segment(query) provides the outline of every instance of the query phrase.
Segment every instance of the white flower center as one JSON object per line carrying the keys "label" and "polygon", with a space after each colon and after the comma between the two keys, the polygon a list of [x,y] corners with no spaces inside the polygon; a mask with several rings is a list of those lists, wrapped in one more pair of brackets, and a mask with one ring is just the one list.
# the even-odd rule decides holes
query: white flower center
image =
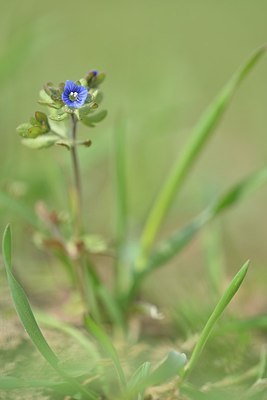
{"label": "white flower center", "polygon": [[73,101],[74,101],[78,100],[78,93],[76,92],[70,92],[69,97],[70,100]]}

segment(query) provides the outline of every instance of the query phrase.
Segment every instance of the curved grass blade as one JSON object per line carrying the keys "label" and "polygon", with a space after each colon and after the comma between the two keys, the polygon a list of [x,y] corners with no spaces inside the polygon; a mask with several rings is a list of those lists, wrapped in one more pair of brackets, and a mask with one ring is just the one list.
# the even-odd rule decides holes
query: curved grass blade
{"label": "curved grass blade", "polygon": [[128,303],[132,299],[144,278],[155,269],[163,265],[170,260],[185,248],[187,245],[207,223],[211,221],[221,213],[245,198],[257,189],[267,183],[267,167],[255,172],[231,188],[224,194],[215,201],[183,228],[174,233],[173,235],[160,243],[158,247],[151,255],[145,266],[143,267],[142,271],[136,271],[132,286],[128,293],[127,298]]}
{"label": "curved grass blade", "polygon": [[12,243],[10,226],[8,225],[5,230],[3,238],[2,250],[4,263],[6,270],[8,282],[11,294],[17,313],[27,333],[38,350],[45,359],[56,372],[67,381],[71,383],[76,390],[86,395],[88,399],[96,400],[96,397],[92,395],[77,381],[73,378],[67,375],[60,367],[58,358],[46,341],[37,323],[26,295],[23,289],[13,275],[11,264],[11,247]]}
{"label": "curved grass blade", "polygon": [[267,183],[267,168],[263,168],[247,177],[243,180],[231,188],[214,202],[209,207],[186,226],[172,235],[171,237],[161,243],[158,248],[152,255],[145,268],[145,272],[152,270],[167,262],[184,248],[205,225],[225,210],[236,204],[260,187]]}
{"label": "curved grass blade", "polygon": [[249,262],[248,260],[241,268],[230,283],[228,287],[225,291],[223,295],[217,304],[215,308],[202,331],[197,343],[194,349],[190,359],[188,363],[185,367],[182,376],[182,381],[187,378],[194,368],[209,337],[211,333],[214,328],[217,321],[224,311],[238,290],[242,283],[247,273]]}
{"label": "curved grass blade", "polygon": [[88,316],[86,316],[85,319],[85,324],[89,331],[90,332],[91,332],[98,342],[103,349],[107,356],[110,357],[113,363],[119,379],[122,388],[126,388],[126,380],[117,352],[108,336],[102,328],[98,325]]}
{"label": "curved grass blade", "polygon": [[266,48],[262,47],[255,52],[242,68],[238,70],[226,85],[208,108],[200,120],[188,142],[178,159],[157,198],[152,208],[148,217],[142,234],[140,254],[135,268],[140,271],[144,268],[147,257],[151,249],[158,231],[175,197],[181,188],[186,177],[210,136],[211,136],[224,112],[230,103],[232,97],[239,85],[252,69],[265,52]]}

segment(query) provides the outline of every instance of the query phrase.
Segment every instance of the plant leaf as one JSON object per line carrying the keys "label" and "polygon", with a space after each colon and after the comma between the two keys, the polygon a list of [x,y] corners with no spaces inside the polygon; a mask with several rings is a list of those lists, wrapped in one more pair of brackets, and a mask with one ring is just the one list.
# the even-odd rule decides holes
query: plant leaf
{"label": "plant leaf", "polygon": [[90,127],[94,127],[94,124],[101,122],[106,117],[108,113],[107,110],[102,110],[89,116],[84,116],[81,120],[81,122],[85,124],[85,125]]}
{"label": "plant leaf", "polygon": [[57,142],[59,138],[55,135],[49,134],[42,134],[42,135],[35,138],[28,138],[22,139],[22,144],[23,144],[33,149],[38,149],[51,147],[53,145]]}

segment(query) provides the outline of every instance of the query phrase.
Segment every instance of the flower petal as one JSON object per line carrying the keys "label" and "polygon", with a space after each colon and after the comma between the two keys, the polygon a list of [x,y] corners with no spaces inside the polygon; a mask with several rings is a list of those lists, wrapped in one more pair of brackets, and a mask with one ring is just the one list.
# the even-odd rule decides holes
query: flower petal
{"label": "flower petal", "polygon": [[75,89],[77,85],[72,81],[71,80],[67,80],[65,84],[64,91],[65,92],[71,93],[69,92],[74,91],[77,89]]}

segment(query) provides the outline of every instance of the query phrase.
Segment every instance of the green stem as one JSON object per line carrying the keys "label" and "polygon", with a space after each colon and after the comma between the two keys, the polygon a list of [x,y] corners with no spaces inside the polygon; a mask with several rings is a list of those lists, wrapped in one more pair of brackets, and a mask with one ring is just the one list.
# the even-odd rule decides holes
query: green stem
{"label": "green stem", "polygon": [[80,173],[79,163],[78,159],[77,150],[75,142],[76,141],[77,123],[77,119],[75,115],[71,114],[72,125],[71,136],[73,143],[70,150],[71,154],[72,164],[74,174],[75,204],[75,233],[77,237],[81,234],[82,226],[82,191]]}

